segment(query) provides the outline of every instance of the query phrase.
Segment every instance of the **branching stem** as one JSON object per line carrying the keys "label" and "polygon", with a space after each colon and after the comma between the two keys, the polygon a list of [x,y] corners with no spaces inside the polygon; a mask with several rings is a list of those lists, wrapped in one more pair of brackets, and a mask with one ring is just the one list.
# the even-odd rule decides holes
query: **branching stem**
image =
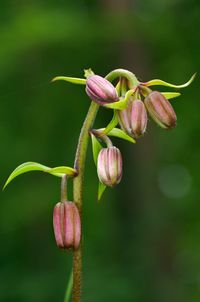
{"label": "branching stem", "polygon": [[[89,137],[89,133],[92,127],[97,113],[100,106],[94,102],[92,102],[89,109],[81,130],[79,138],[77,147],[75,160],[74,165],[74,169],[77,171],[78,175],[74,178],[73,183],[73,193],[74,201],[78,209],[81,217],[82,212],[83,194],[83,188],[84,174],[86,155]],[[82,271],[82,262],[81,243],[79,247],[74,253],[73,258],[73,291],[72,295],[73,299],[73,302],[80,302],[81,300]],[[122,69],[116,69],[107,75],[106,79],[110,81],[114,80],[115,78],[123,76],[123,77],[127,78],[129,86],[130,88],[136,87],[139,83],[137,79],[134,74],[126,70]]]}

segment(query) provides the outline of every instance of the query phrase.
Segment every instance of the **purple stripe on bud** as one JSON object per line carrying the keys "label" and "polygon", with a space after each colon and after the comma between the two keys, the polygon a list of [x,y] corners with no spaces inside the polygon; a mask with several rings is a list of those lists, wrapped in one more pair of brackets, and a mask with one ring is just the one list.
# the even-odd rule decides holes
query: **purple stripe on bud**
{"label": "purple stripe on bud", "polygon": [[56,242],[58,247],[62,249],[68,249],[72,248],[76,250],[79,247],[81,235],[81,224],[79,212],[76,206],[73,202],[66,201],[64,202],[60,202],[55,205],[53,215],[53,223],[54,231]]}
{"label": "purple stripe on bud", "polygon": [[146,130],[147,122],[147,116],[146,109],[143,102],[142,101],[138,99],[134,100],[131,98],[126,109],[118,111],[118,115],[119,121],[121,127],[126,133],[134,138],[138,138],[144,134]]}
{"label": "purple stripe on bud", "polygon": [[107,148],[103,148],[99,153],[97,163],[97,173],[100,181],[107,186],[108,186],[112,187],[116,185],[120,182],[122,175],[122,158],[121,153],[119,149],[115,147],[111,147]]}
{"label": "purple stripe on bud", "polygon": [[102,105],[118,101],[118,98],[117,93],[115,88],[109,81],[102,77],[97,75],[93,75],[89,77],[86,82],[86,92],[90,99],[101,105]]}
{"label": "purple stripe on bud", "polygon": [[170,129],[175,127],[177,119],[176,114],[171,104],[160,92],[154,91],[153,91],[145,98],[144,102],[147,109],[150,115],[155,122],[161,127],[165,129]]}

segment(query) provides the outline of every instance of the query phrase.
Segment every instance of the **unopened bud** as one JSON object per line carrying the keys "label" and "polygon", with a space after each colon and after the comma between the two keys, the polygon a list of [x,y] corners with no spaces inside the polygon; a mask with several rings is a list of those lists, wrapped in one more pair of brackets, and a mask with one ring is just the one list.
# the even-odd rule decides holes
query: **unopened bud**
{"label": "unopened bud", "polygon": [[102,77],[97,75],[92,75],[87,79],[86,86],[86,92],[89,97],[94,101],[99,104],[102,105],[118,101],[118,98],[117,93],[115,88],[109,81]]}
{"label": "unopened bud", "polygon": [[64,202],[60,202],[55,205],[53,215],[53,223],[54,231],[56,242],[58,247],[62,249],[68,249],[72,248],[75,250],[79,247],[81,235],[81,224],[79,212],[76,206],[73,202],[65,201]]}
{"label": "unopened bud", "polygon": [[122,158],[121,153],[119,149],[113,146],[112,147],[106,148],[101,149],[98,156],[97,167],[97,173],[100,181],[107,186],[111,187],[116,185],[120,182],[122,175]]}
{"label": "unopened bud", "polygon": [[130,99],[127,108],[123,110],[119,110],[118,113],[119,122],[122,129],[129,135],[135,138],[138,138],[144,134],[146,130],[147,122],[147,116],[146,109],[143,102],[142,101],[138,99],[134,100]]}
{"label": "unopened bud", "polygon": [[172,106],[168,100],[159,92],[155,91],[153,91],[146,97],[144,101],[147,109],[150,115],[155,122],[161,127],[165,129],[170,129],[175,127],[177,119],[176,114]]}

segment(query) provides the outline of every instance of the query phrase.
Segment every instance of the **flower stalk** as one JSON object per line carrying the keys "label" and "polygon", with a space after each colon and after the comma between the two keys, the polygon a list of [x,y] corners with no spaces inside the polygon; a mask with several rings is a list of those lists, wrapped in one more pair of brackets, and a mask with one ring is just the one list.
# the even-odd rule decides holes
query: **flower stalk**
{"label": "flower stalk", "polygon": [[[74,165],[74,169],[77,171],[78,175],[74,178],[73,183],[73,198],[76,205],[79,211],[80,217],[82,217],[83,190],[84,173],[85,165],[86,154],[88,145],[89,136],[89,132],[94,122],[97,113],[99,108],[99,104],[92,102],[89,109],[81,130],[78,142],[75,159]],[[72,292],[73,302],[81,302],[82,273],[82,256],[81,243],[79,247],[74,253],[73,258],[73,288]],[[111,81],[118,77],[123,76],[127,78],[131,86],[137,86],[138,82],[134,74],[130,72],[126,71],[122,69],[117,69],[106,76],[107,80]]]}
{"label": "flower stalk", "polygon": [[[75,160],[74,165],[75,169],[78,173],[78,176],[74,178],[73,185],[73,198],[76,205],[79,211],[80,217],[82,213],[83,191],[84,172],[85,166],[85,162],[87,149],[89,136],[89,132],[92,127],[94,121],[98,110],[99,109],[99,105],[93,102],[91,104],[80,133],[79,139],[77,147]],[[79,247],[74,253],[73,258],[73,302],[81,302],[82,272],[82,258],[81,243]]]}
{"label": "flower stalk", "polygon": [[67,200],[68,199],[67,192],[67,176],[66,174],[62,177],[61,184],[61,202],[63,202]]}
{"label": "flower stalk", "polygon": [[[113,146],[109,137],[114,136],[135,143],[135,139],[143,135],[146,129],[147,119],[146,109],[153,120],[160,126],[165,129],[170,129],[175,127],[176,123],[176,115],[173,108],[168,100],[177,97],[181,93],[173,92],[163,92],[153,91],[148,87],[156,85],[166,86],[174,88],[183,88],[188,86],[193,80],[195,76],[194,74],[189,81],[181,85],[175,85],[159,79],[155,79],[144,83],[140,82],[132,72],[124,69],[116,69],[112,71],[104,78],[94,74],[91,69],[84,70],[86,79],[62,76],[56,77],[51,81],[63,80],[75,84],[82,85],[86,85],[86,92],[92,101],[81,130],[78,142],[74,164],[74,169],[67,166],[60,166],[52,168],[36,162],[27,162],[17,167],[11,174],[5,183],[4,188],[15,178],[20,175],[32,171],[41,171],[62,178],[61,185],[61,201],[55,205],[53,216],[54,231],[57,245],[63,249],[73,249],[73,269],[67,289],[64,302],[68,302],[71,294],[71,287],[73,287],[72,292],[73,302],[81,302],[82,274],[81,230],[81,219],[83,200],[83,190],[85,163],[89,137],[91,134],[94,161],[97,166],[97,172],[99,179],[98,199],[100,199],[106,187],[108,186],[112,187],[120,182],[122,175],[122,157],[119,149]],[[107,127],[96,130],[92,128],[99,106],[102,106],[113,110],[113,117]],[[73,177],[73,202],[67,200],[67,181],[69,177]],[[118,77],[118,82],[115,88],[111,82]],[[103,148],[102,143],[106,144],[107,148]],[[121,128],[115,128],[119,124]]]}

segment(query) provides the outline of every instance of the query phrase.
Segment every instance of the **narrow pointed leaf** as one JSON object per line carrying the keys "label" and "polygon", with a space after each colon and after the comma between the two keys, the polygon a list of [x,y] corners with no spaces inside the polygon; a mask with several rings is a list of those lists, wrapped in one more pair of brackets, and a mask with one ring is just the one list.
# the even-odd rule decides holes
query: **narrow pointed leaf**
{"label": "narrow pointed leaf", "polygon": [[100,201],[103,194],[106,188],[106,185],[105,185],[100,182],[99,181],[98,192],[98,201]]}
{"label": "narrow pointed leaf", "polygon": [[73,176],[77,175],[77,174],[76,170],[70,167],[64,166],[58,166],[60,167],[50,168],[49,169],[47,172],[54,175],[59,174],[67,174],[69,176]]}
{"label": "narrow pointed leaf", "polygon": [[119,97],[120,94],[121,92],[121,82],[119,81],[116,86],[117,87],[115,87]]}
{"label": "narrow pointed leaf", "polygon": [[104,128],[103,134],[106,135],[118,124],[118,118],[116,110],[114,110],[113,117],[112,119],[105,129]]}
{"label": "narrow pointed leaf", "polygon": [[128,102],[130,97],[132,96],[135,91],[136,90],[132,89],[128,91],[127,91],[124,99],[121,100],[117,102],[115,102],[108,104],[104,105],[104,107],[112,109],[123,110],[126,108]]}
{"label": "narrow pointed leaf", "polygon": [[98,140],[95,136],[95,135],[91,133],[92,145],[93,157],[95,164],[96,165],[97,165],[97,161],[98,155],[100,151],[103,147],[102,146]]}
{"label": "narrow pointed leaf", "polygon": [[[118,128],[114,128],[106,135],[111,136],[112,136],[120,138],[128,141],[133,143],[137,143],[136,142],[133,138],[128,135],[122,130]],[[104,131],[103,127],[102,129],[98,129],[101,131]]]}
{"label": "narrow pointed leaf", "polygon": [[197,73],[193,74],[191,78],[190,77],[189,81],[181,85],[176,85],[166,82],[162,80],[158,79],[151,80],[145,83],[143,83],[144,85],[149,86],[159,85],[166,86],[174,88],[184,88],[190,85],[194,79],[196,75],[196,74]]}
{"label": "narrow pointed leaf", "polygon": [[166,99],[170,99],[175,98],[181,95],[181,93],[175,92],[161,92],[161,94],[165,96]]}
{"label": "narrow pointed leaf", "polygon": [[61,80],[75,84],[84,85],[86,84],[86,79],[79,78],[69,77],[62,76],[58,76],[54,78],[53,77],[52,82],[54,82],[60,80]]}
{"label": "narrow pointed leaf", "polygon": [[111,109],[113,109],[122,110],[126,108],[126,105],[127,103],[125,99],[122,100],[108,104],[104,105],[104,107]]}
{"label": "narrow pointed leaf", "polygon": [[52,174],[53,175],[59,177],[61,177],[66,174],[70,176],[74,176],[76,175],[76,171],[73,169],[69,167],[63,167],[50,168],[44,165],[34,162],[27,162],[25,163],[24,163],[19,166],[11,173],[4,186],[4,188],[15,178],[20,175],[31,171],[40,171]]}

